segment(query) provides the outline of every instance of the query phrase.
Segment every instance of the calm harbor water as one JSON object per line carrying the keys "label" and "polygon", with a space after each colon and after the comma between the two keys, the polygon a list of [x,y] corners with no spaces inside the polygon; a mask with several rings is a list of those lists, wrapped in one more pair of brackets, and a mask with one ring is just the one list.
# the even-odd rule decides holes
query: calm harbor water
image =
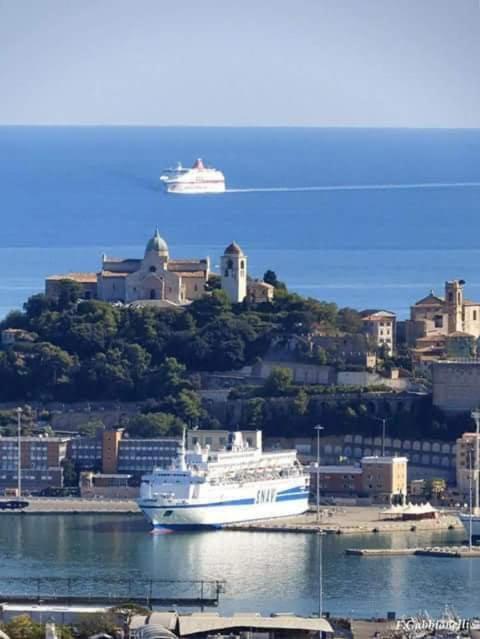
{"label": "calm harbor water", "polygon": [[[318,537],[314,535],[225,531],[160,535],[152,535],[142,517],[112,515],[38,515],[32,516],[0,515],[0,577],[13,576],[24,577],[47,576],[73,576],[117,578],[198,579],[226,579],[227,589],[221,600],[221,610],[226,612],[243,611],[312,613],[318,609]],[[459,540],[458,533],[419,535],[407,534],[358,536],[328,536],[323,539],[324,565],[325,611],[362,616],[380,615],[392,610],[400,614],[409,614],[424,609],[439,615],[447,603],[463,615],[478,615],[478,593],[480,589],[480,560],[403,557],[366,559],[344,556],[347,547],[401,547]]]}
{"label": "calm harbor water", "polygon": [[[211,256],[214,267],[224,247],[235,238],[248,254],[250,272],[258,277],[270,267],[296,291],[343,305],[388,308],[405,317],[410,305],[434,287],[439,293],[445,279],[465,278],[468,298],[480,298],[479,252],[480,218],[480,130],[414,130],[103,127],[0,127],[0,317],[21,305],[27,296],[42,289],[45,276],[52,273],[99,269],[101,252],[124,256],[141,256],[147,239],[158,224],[175,257]],[[167,196],[161,190],[158,178],[163,168],[180,160],[189,165],[198,155],[225,172],[228,187],[234,191],[214,196]],[[357,188],[371,185],[382,187],[373,189]]]}

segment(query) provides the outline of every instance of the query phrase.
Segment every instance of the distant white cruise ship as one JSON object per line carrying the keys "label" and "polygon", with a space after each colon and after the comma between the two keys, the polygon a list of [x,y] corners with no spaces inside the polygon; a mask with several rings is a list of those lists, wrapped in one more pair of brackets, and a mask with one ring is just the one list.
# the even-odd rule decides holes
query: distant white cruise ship
{"label": "distant white cruise ship", "polygon": [[139,505],[154,527],[173,530],[182,528],[217,527],[230,523],[299,514],[307,510],[309,493],[308,478],[298,460],[296,451],[283,450],[268,452],[262,452],[261,432],[257,431],[256,448],[250,447],[244,442],[240,432],[233,432],[228,447],[221,451],[210,451],[208,446],[203,449],[197,444],[194,450],[187,452],[183,441],[175,467],[169,470],[156,470],[142,478]]}
{"label": "distant white cruise ship", "polygon": [[183,194],[192,194],[221,193],[225,192],[225,178],[222,172],[214,168],[206,167],[201,159],[197,159],[192,168],[185,168],[179,163],[176,168],[166,169],[159,179],[163,182],[168,193]]}

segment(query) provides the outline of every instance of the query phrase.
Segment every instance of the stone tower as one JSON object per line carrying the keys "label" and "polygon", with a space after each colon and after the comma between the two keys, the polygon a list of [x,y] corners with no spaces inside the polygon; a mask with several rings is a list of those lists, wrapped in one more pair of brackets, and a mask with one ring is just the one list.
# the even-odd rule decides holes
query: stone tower
{"label": "stone tower", "polygon": [[246,298],[247,292],[247,259],[242,250],[236,242],[232,242],[225,250],[224,254],[221,258],[221,285],[223,289],[232,303],[240,303]]}
{"label": "stone tower", "polygon": [[457,331],[463,331],[463,311],[464,299],[463,288],[465,283],[464,280],[454,280],[445,282],[445,298],[448,316],[448,333],[450,334]]}

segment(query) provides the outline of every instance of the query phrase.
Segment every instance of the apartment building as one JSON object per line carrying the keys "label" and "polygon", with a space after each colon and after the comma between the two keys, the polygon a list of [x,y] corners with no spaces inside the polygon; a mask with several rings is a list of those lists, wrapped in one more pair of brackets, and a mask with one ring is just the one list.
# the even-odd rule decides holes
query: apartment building
{"label": "apartment building", "polygon": [[[21,471],[22,489],[26,491],[38,491],[48,487],[62,488],[63,484],[63,474],[62,463],[67,455],[68,438],[32,436],[21,438]],[[0,437],[0,490],[7,488],[16,488],[18,480],[18,442],[17,437]]]}
{"label": "apartment building", "polygon": [[456,442],[456,476],[457,488],[460,493],[464,495],[468,495],[470,491],[470,482],[472,482],[473,490],[475,486],[475,475],[476,453],[476,433],[472,432],[465,432]]}

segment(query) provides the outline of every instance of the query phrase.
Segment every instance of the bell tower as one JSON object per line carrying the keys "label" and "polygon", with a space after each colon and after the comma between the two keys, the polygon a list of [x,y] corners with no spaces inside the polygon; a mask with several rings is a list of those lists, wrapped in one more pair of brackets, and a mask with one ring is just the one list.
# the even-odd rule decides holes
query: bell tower
{"label": "bell tower", "polygon": [[222,288],[226,293],[229,299],[233,303],[240,303],[246,298],[247,292],[247,259],[242,250],[236,242],[232,242],[225,250],[224,254],[221,258],[221,284]]}
{"label": "bell tower", "polygon": [[448,334],[463,330],[463,316],[464,294],[463,289],[465,284],[465,280],[454,280],[445,282],[445,297],[448,316]]}

